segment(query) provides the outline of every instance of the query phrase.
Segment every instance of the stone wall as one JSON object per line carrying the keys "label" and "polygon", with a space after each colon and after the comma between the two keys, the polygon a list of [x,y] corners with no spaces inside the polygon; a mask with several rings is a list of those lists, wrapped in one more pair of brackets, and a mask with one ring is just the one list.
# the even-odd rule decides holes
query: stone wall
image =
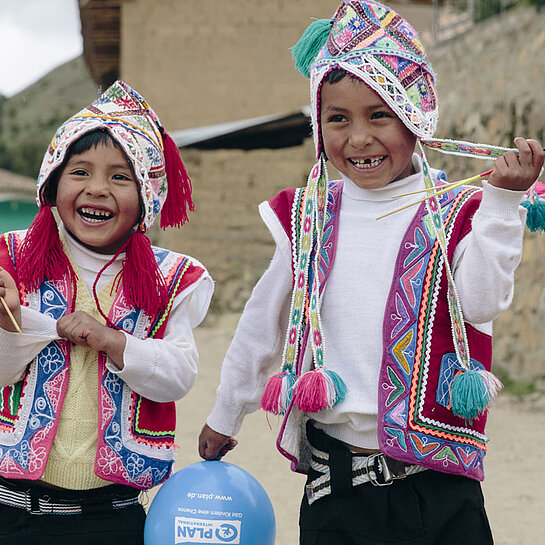
{"label": "stone wall", "polygon": [[[430,58],[439,77],[440,119],[437,137],[455,138],[510,147],[515,136],[536,138],[545,144],[545,101],[543,91],[545,80],[543,53],[545,45],[545,13],[538,13],[532,8],[521,7],[478,25],[466,34],[430,50]],[[511,307],[494,323],[494,361],[513,377],[538,379],[537,386],[545,389],[545,342],[541,328],[545,321],[545,235],[526,232],[523,262],[516,272],[515,296]],[[491,162],[453,158],[430,152],[427,159],[445,169],[453,180],[487,170]]]}
{"label": "stone wall", "polygon": [[[440,110],[440,120],[437,136],[461,139],[511,147],[513,138],[519,135],[544,140],[545,122],[545,101],[542,94],[545,77],[543,60],[545,12],[537,13],[535,9],[520,7],[475,26],[470,32],[434,48],[427,48],[437,74]],[[458,176],[473,173],[486,166],[482,161],[473,162],[445,160],[439,155],[433,154],[434,162],[448,167],[455,164]]]}

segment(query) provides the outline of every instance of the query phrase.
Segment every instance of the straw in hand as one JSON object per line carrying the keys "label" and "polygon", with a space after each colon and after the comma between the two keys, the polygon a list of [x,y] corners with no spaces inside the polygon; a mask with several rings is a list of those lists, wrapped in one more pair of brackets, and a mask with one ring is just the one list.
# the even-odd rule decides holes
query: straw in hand
{"label": "straw in hand", "polygon": [[16,330],[19,334],[23,334],[22,330],[20,329],[19,325],[16,320],[8,306],[5,300],[1,295],[0,297],[0,301],[2,304],[12,323]]}
{"label": "straw in hand", "polygon": [[428,196],[391,211],[378,217],[377,220],[378,220],[393,214],[411,207],[431,198],[441,195],[451,190],[464,185],[467,185],[491,174],[492,170],[490,170],[474,176],[452,183],[440,186],[436,192],[428,188],[408,193],[401,194],[393,196],[392,198],[397,198],[425,192],[429,192]]}

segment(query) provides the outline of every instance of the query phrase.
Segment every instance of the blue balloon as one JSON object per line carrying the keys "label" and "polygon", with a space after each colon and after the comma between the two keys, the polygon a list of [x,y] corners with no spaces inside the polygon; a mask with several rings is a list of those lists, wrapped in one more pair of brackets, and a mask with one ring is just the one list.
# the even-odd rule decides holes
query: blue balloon
{"label": "blue balloon", "polygon": [[275,541],[276,528],[274,511],[270,499],[261,484],[250,474],[238,466],[217,460],[195,463],[174,473],[161,487],[150,506],[146,520],[144,534],[144,545],[212,544],[217,545],[273,545]]}

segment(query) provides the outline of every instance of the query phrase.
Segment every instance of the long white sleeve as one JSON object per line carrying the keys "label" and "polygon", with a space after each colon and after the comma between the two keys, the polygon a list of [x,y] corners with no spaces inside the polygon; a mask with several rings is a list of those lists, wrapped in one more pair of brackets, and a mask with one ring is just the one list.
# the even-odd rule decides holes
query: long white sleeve
{"label": "long white sleeve", "polygon": [[233,435],[238,432],[245,416],[258,408],[265,383],[272,374],[279,369],[283,342],[287,323],[292,284],[292,274],[290,261],[285,252],[277,248],[270,265],[254,288],[241,316],[234,337],[223,362],[220,384],[217,390],[216,403],[207,420],[208,426],[217,432],[227,435]]}
{"label": "long white sleeve", "polygon": [[51,341],[59,338],[56,331],[56,320],[26,307],[21,307],[22,334],[9,332],[0,327],[0,387],[13,384],[22,379],[28,365],[42,349],[46,347]]}
{"label": "long white sleeve", "polygon": [[[109,370],[124,380],[132,390],[152,400],[162,402],[177,400],[184,396],[194,384],[196,378],[198,355],[192,331],[204,318],[208,309],[214,288],[213,282],[206,270],[200,278],[177,296],[174,301],[163,339],[138,339],[126,333],[126,345],[123,356],[124,369],[120,370],[109,358],[106,364]],[[27,366],[43,348],[52,341],[59,339],[56,329],[56,320],[26,307],[21,307],[23,336],[0,329],[0,386],[10,385],[23,378]],[[84,247],[64,232],[67,244],[78,265],[78,271],[90,293],[97,274],[113,256],[98,254]],[[120,272],[125,255],[121,254],[103,273],[98,284],[99,290]],[[194,265],[203,266],[193,259]]]}
{"label": "long white sleeve", "polygon": [[457,246],[453,258],[453,272],[465,320],[474,324],[484,324],[493,320],[502,312],[508,308],[512,300],[514,289],[514,274],[522,256],[524,226],[526,211],[520,204],[524,193],[500,189],[484,182],[482,201],[472,220],[472,229]]}
{"label": "long white sleeve", "polygon": [[[170,318],[163,339],[138,339],[126,333],[127,342],[123,356],[125,368],[121,371],[111,360],[106,361],[108,369],[122,378],[134,391],[152,400],[161,402],[177,400],[184,396],[194,384],[196,378],[198,355],[192,331],[202,320],[206,314],[213,291],[213,282],[206,272],[198,281],[175,298]],[[0,328],[0,386],[12,385],[23,377],[27,366],[37,354],[51,342],[59,339],[56,329],[56,320],[26,307],[21,307],[23,335],[6,331]]]}
{"label": "long white sleeve", "polygon": [[161,402],[174,401],[185,396],[194,384],[197,373],[198,352],[192,331],[203,319],[206,314],[213,291],[212,279],[206,274],[198,282],[179,295],[174,301],[172,310],[163,339],[138,339],[125,333],[127,342],[123,356],[124,368],[120,371],[111,360],[107,360],[107,368],[124,380],[132,390],[151,400]]}

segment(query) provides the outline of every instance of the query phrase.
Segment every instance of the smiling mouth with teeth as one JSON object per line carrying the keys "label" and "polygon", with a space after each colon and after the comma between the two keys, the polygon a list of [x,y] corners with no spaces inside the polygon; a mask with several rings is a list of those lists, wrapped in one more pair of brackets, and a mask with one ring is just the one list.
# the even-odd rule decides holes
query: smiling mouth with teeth
{"label": "smiling mouth with teeth", "polygon": [[87,221],[97,223],[106,221],[114,217],[114,214],[105,210],[100,210],[92,208],[80,208],[77,212],[81,217]]}
{"label": "smiling mouth with teeth", "polygon": [[385,160],[386,156],[382,156],[378,157],[372,158],[367,158],[363,160],[349,159],[352,164],[358,168],[363,169],[368,169],[375,168]]}

